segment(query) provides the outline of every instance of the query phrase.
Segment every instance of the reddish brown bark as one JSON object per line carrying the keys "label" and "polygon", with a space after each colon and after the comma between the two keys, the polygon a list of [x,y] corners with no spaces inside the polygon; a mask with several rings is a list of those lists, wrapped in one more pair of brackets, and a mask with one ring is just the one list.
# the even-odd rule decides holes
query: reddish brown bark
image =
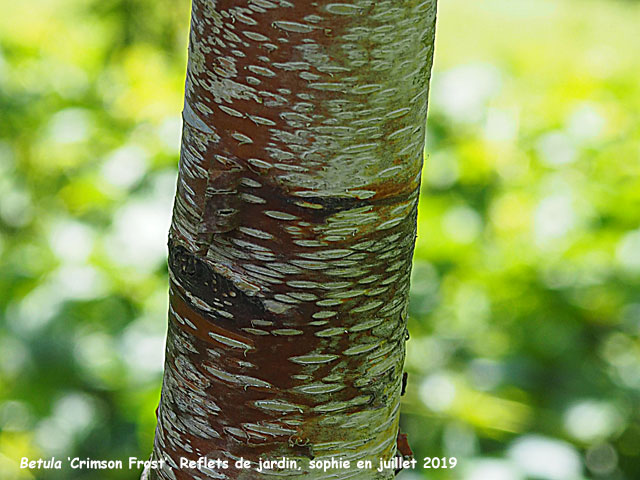
{"label": "reddish brown bark", "polygon": [[[359,0],[350,2],[262,0],[194,0],[185,101],[183,140],[178,187],[169,242],[170,304],[165,374],[153,458],[167,460],[165,468],[151,472],[152,478],[262,478],[269,475],[255,471],[259,459],[297,459],[299,468],[279,472],[286,477],[337,478],[390,478],[394,472],[340,470],[326,473],[312,469],[309,460],[336,457],[372,460],[374,464],[395,454],[406,332],[406,306],[415,230],[436,2]],[[229,460],[229,469],[180,468],[180,458],[204,458]],[[232,465],[240,456],[253,462],[253,469],[237,470]]]}

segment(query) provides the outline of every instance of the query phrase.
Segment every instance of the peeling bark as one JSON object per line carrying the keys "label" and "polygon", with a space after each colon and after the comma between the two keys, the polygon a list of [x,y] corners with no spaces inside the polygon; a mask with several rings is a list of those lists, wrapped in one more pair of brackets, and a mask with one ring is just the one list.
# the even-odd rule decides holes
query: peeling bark
{"label": "peeling bark", "polygon": [[[343,4],[322,0],[193,0],[180,170],[169,243],[170,302],[165,371],[152,460],[165,459],[165,468],[146,472],[153,479],[244,479],[304,477],[314,479],[393,478],[393,469],[383,471],[336,470],[325,472],[308,468],[310,460],[332,457],[377,462],[395,455],[406,340],[406,308],[414,240],[436,13],[436,0],[344,0]],[[196,460],[203,457],[229,460],[229,470],[179,469],[180,457]],[[257,473],[257,461],[283,458],[296,459],[301,469]],[[233,462],[240,457],[251,460],[252,470],[233,469]]]}

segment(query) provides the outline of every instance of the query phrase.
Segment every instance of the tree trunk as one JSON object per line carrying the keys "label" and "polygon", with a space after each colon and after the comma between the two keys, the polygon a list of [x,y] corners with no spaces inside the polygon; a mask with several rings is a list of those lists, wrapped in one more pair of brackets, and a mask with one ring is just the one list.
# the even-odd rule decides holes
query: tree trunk
{"label": "tree trunk", "polygon": [[[436,0],[316,0],[193,0],[180,170],[169,241],[170,306],[165,371],[152,460],[166,460],[162,469],[147,471],[150,479],[253,479],[277,477],[389,479],[395,475],[392,467],[377,473],[380,458],[387,460],[395,455],[406,338],[406,312],[424,142],[428,89],[433,52]],[[181,460],[202,458],[228,460],[228,468],[181,467]],[[351,469],[314,469],[311,461],[333,458],[351,461]],[[259,472],[259,460],[283,459],[296,460],[297,466]],[[365,472],[354,467],[357,460],[371,460],[374,469]],[[241,457],[251,462],[251,469],[235,469],[234,462]]]}

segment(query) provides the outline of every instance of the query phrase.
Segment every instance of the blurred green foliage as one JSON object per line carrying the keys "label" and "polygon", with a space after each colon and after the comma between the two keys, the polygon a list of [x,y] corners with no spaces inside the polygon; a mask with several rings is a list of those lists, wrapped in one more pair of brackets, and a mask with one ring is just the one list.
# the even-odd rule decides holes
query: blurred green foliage
{"label": "blurred green foliage", "polygon": [[[607,0],[440,0],[439,24],[410,312],[411,340],[408,344],[409,385],[403,408],[403,427],[417,456],[457,456],[457,469],[404,472],[403,479],[525,480],[640,479],[640,425],[637,406],[640,389],[640,72],[638,3]],[[20,457],[76,456],[103,459],[146,458],[151,449],[160,384],[167,304],[166,241],[177,165],[189,11],[189,3],[164,0],[32,0],[25,2],[0,1],[0,427],[0,470],[2,479],[124,479],[136,477],[130,470],[33,473],[17,466]]]}

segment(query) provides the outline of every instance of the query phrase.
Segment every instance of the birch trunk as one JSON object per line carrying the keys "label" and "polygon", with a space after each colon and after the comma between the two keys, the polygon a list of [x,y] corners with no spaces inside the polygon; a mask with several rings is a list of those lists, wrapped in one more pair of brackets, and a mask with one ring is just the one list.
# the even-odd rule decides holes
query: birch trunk
{"label": "birch trunk", "polygon": [[[376,472],[380,458],[388,460],[395,454],[406,338],[406,311],[424,144],[428,89],[433,52],[436,0],[316,0],[193,0],[180,170],[169,241],[170,304],[165,371],[152,459],[167,461],[162,469],[148,471],[149,478],[170,479],[352,478],[387,479],[395,475],[392,468]],[[372,461],[374,469],[366,472],[355,468],[324,471],[311,468],[311,461],[331,458]],[[180,468],[180,457],[194,460],[204,457],[229,461],[229,469]],[[258,473],[258,460],[295,459],[298,467]],[[235,469],[233,463],[241,457],[250,460],[252,469]]]}

